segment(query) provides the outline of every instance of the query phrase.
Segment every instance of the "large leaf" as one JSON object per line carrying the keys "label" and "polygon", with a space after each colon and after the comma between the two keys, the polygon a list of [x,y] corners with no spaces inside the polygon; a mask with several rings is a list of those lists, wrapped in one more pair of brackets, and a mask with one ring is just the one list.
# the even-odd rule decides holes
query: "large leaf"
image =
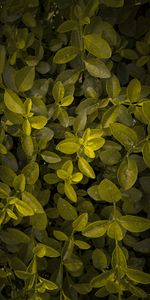
{"label": "large leaf", "polygon": [[111,56],[111,49],[108,43],[102,38],[100,34],[89,34],[84,36],[84,46],[87,51],[98,58],[104,58],[102,59],[110,58]]}
{"label": "large leaf", "polygon": [[30,90],[32,88],[35,76],[35,69],[34,67],[26,66],[16,72],[16,76],[15,79],[16,85],[18,89],[20,92],[24,92]]}
{"label": "large leaf", "polygon": [[26,113],[25,112],[24,106],[23,103],[16,93],[9,89],[6,89],[5,91],[4,98],[4,102],[7,108],[11,111],[15,113],[22,114]]}

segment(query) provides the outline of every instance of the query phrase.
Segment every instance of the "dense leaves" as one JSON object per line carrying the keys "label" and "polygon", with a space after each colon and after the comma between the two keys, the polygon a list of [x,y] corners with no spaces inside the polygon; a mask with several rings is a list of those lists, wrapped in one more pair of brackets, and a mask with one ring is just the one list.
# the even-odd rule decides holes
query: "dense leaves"
{"label": "dense leaves", "polygon": [[150,0],[58,0],[54,1],[28,0],[0,0],[0,113],[1,117],[0,134],[0,291],[0,299],[35,300],[94,300],[98,298],[113,300],[134,300],[149,299],[150,269],[150,188],[150,30]]}

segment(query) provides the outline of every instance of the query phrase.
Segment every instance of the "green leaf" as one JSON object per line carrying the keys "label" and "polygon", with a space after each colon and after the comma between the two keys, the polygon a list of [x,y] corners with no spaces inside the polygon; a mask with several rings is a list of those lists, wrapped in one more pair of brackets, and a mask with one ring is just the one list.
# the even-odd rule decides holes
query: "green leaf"
{"label": "green leaf", "polygon": [[84,213],[79,216],[78,217],[72,224],[72,226],[75,232],[76,231],[81,231],[86,227],[88,220],[88,214],[86,213]]}
{"label": "green leaf", "polygon": [[68,46],[63,48],[59,50],[58,50],[53,59],[53,62],[57,64],[63,64],[67,63],[71,61],[80,53],[79,49],[73,46]]}
{"label": "green leaf", "polygon": [[66,268],[69,272],[77,272],[82,269],[83,265],[82,261],[75,257],[74,258],[65,260],[64,261],[63,263]]}
{"label": "green leaf", "polygon": [[44,211],[42,205],[40,203],[30,192],[24,191],[22,194],[22,200],[26,203],[31,207],[35,214],[43,214]]}
{"label": "green leaf", "polygon": [[60,253],[55,249],[49,246],[45,245],[41,243],[38,243],[33,249],[33,253],[40,258],[45,257],[43,256],[52,257],[59,257],[60,255]]}
{"label": "green leaf", "polygon": [[116,240],[120,240],[119,241],[123,239],[124,235],[124,232],[121,227],[118,223],[118,222],[115,221],[111,223],[108,227],[107,231],[107,235],[111,238]]}
{"label": "green leaf", "polygon": [[18,191],[23,192],[25,189],[25,182],[26,180],[24,174],[21,174],[19,175],[14,178],[13,185],[16,191]]}
{"label": "green leaf", "polygon": [[116,185],[108,179],[103,179],[105,180],[102,180],[98,187],[99,194],[101,199],[108,202],[116,202],[120,200],[122,195],[120,191]]}
{"label": "green leaf", "polygon": [[61,159],[56,153],[49,151],[44,151],[41,153],[41,157],[44,158],[42,159],[48,163],[57,163],[61,161]]}
{"label": "green leaf", "polygon": [[67,112],[64,108],[60,107],[59,106],[58,111],[57,117],[60,123],[63,127],[68,127],[69,125],[69,117]]}
{"label": "green leaf", "polygon": [[63,83],[61,81],[57,81],[54,85],[52,91],[53,98],[54,98],[56,102],[60,102],[62,98],[63,100],[65,92],[65,91]]}
{"label": "green leaf", "polygon": [[118,141],[125,147],[127,151],[135,146],[138,141],[138,138],[136,132],[131,128],[123,124],[119,123],[114,123],[110,125],[112,133],[114,137],[117,141]]}
{"label": "green leaf", "polygon": [[75,98],[71,95],[67,95],[69,96],[65,96],[61,101],[61,106],[66,107],[72,104],[72,103],[74,99]]}
{"label": "green leaf", "polygon": [[31,206],[23,201],[19,200],[15,203],[15,206],[21,215],[26,216],[30,216],[34,215],[34,212]]}
{"label": "green leaf", "polygon": [[32,88],[35,76],[35,69],[34,67],[26,66],[16,72],[16,75],[15,80],[17,88],[20,92],[24,92],[30,90]]}
{"label": "green leaf", "polygon": [[148,122],[150,122],[150,102],[147,98],[147,101],[144,101],[142,106],[142,110],[144,115]]}
{"label": "green leaf", "polygon": [[144,144],[142,151],[144,161],[146,165],[150,168],[150,141],[146,141]]}
{"label": "green leaf", "polygon": [[106,232],[108,224],[109,223],[105,220],[99,220],[101,221],[96,221],[89,224],[83,229],[82,234],[87,237],[93,238],[97,238],[103,236]]}
{"label": "green leaf", "polygon": [[111,124],[115,122],[119,114],[120,108],[119,106],[114,106],[108,109],[107,107],[107,109],[102,116],[101,123],[104,128],[108,128]]}
{"label": "green leaf", "polygon": [[26,113],[25,112],[23,103],[16,93],[9,89],[6,89],[5,91],[4,98],[4,102],[7,108],[11,111],[15,113],[22,114]]}
{"label": "green leaf", "polygon": [[26,183],[30,185],[34,185],[38,179],[39,177],[39,166],[37,162],[32,162],[28,164],[22,169],[22,172],[24,175],[26,179]]}
{"label": "green leaf", "polygon": [[15,172],[10,168],[6,166],[1,165],[0,168],[0,179],[5,183],[12,187],[13,187],[13,182],[16,176]]}
{"label": "green leaf", "polygon": [[93,277],[90,283],[93,288],[99,288],[105,286],[106,283],[109,279],[113,278],[113,272],[111,269],[110,271],[106,271],[106,272],[100,274],[100,275]]}
{"label": "green leaf", "polygon": [[126,274],[129,279],[135,282],[145,284],[149,284],[150,282],[150,274],[144,273],[144,272],[137,269],[128,268],[126,271]]}
{"label": "green leaf", "polygon": [[141,84],[139,80],[135,78],[136,79],[132,79],[129,83],[128,87],[127,88],[127,94],[131,102],[133,102],[133,103],[138,101],[140,97],[141,91]]}
{"label": "green leaf", "polygon": [[54,230],[53,233],[54,237],[59,240],[62,241],[67,241],[68,240],[68,236],[63,232],[58,230]]}
{"label": "green leaf", "polygon": [[112,254],[111,264],[114,271],[117,269],[120,269],[118,270],[122,279],[122,277],[123,277],[127,268],[126,258],[122,249],[117,245]]}
{"label": "green leaf", "polygon": [[73,20],[68,20],[64,21],[58,28],[57,31],[60,33],[67,33],[65,32],[73,31],[78,29],[78,24]]}
{"label": "green leaf", "polygon": [[99,194],[98,185],[94,185],[90,187],[90,189],[89,187],[87,191],[89,196],[96,201],[100,201],[101,199]]}
{"label": "green leaf", "polygon": [[133,232],[142,232],[147,230],[150,229],[150,220],[142,217],[135,216],[129,215],[125,215],[127,216],[123,216],[119,218],[119,223],[127,230]]}
{"label": "green leaf", "polygon": [[64,220],[71,221],[75,220],[77,217],[77,212],[75,208],[76,207],[74,207],[67,201],[61,198],[59,198],[57,204],[57,208],[60,215]]}
{"label": "green leaf", "polygon": [[112,74],[111,78],[107,79],[106,84],[106,90],[109,97],[113,99],[118,97],[121,91],[120,83],[119,80],[116,75]]}
{"label": "green leaf", "polygon": [[25,136],[23,137],[21,143],[22,141],[22,146],[23,150],[27,157],[32,157],[34,149],[33,141],[31,136]]}
{"label": "green leaf", "polygon": [[150,252],[150,238],[146,238],[146,239],[140,241],[136,243],[135,244],[133,248],[135,249],[133,250],[140,252],[144,254],[149,254]]}
{"label": "green leaf", "polygon": [[0,196],[3,200],[3,198],[7,198],[11,192],[11,190],[7,184],[0,182]]}
{"label": "green leaf", "polygon": [[47,119],[45,116],[34,116],[30,118],[29,121],[32,127],[33,128],[37,129],[41,129],[44,128],[44,127],[47,123],[48,120]]}
{"label": "green leaf", "polygon": [[84,60],[85,66],[90,75],[97,78],[109,78],[111,75],[109,70],[105,64],[105,63],[99,60],[100,59],[92,58],[86,58],[88,59]]}
{"label": "green leaf", "polygon": [[117,175],[119,183],[123,188],[125,190],[127,190],[131,188],[135,183],[137,179],[138,173],[138,169],[136,161],[130,157],[125,157],[121,163],[118,169]]}
{"label": "green leaf", "polygon": [[69,200],[71,200],[73,202],[77,202],[77,197],[76,193],[74,189],[70,183],[66,181],[64,185],[64,191]]}
{"label": "green leaf", "polygon": [[86,242],[79,240],[74,240],[74,244],[80,249],[81,249],[85,250],[90,248],[91,246]]}
{"label": "green leaf", "polygon": [[54,290],[58,288],[58,286],[53,282],[44,278],[40,277],[39,276],[39,281],[44,284],[44,288],[47,288],[45,289],[52,291],[50,290]]}
{"label": "green leaf", "polygon": [[147,293],[142,289],[138,287],[131,284],[129,286],[129,291],[134,295],[139,298],[144,299],[142,298],[147,298]]}
{"label": "green leaf", "polygon": [[93,264],[96,269],[102,270],[107,268],[108,264],[107,260],[107,256],[106,255],[102,249],[98,249],[98,248],[94,250],[92,254],[92,258]]}
{"label": "green leaf", "polygon": [[62,141],[56,146],[56,150],[57,150],[63,153],[68,154],[73,154],[77,152],[79,150],[80,146],[78,142],[73,138],[68,138]]}
{"label": "green leaf", "polygon": [[7,232],[5,229],[5,231],[1,231],[0,236],[3,242],[9,245],[16,245],[20,244],[25,243],[25,244],[30,242],[30,239],[28,235],[27,235],[23,232],[22,231],[15,228],[7,228]]}
{"label": "green leaf", "polygon": [[88,162],[83,157],[79,157],[78,163],[78,167],[79,169],[84,175],[93,179],[95,178],[95,175],[94,171]]}
{"label": "green leaf", "polygon": [[84,46],[87,51],[98,58],[103,59],[110,58],[112,53],[111,49],[108,43],[102,38],[100,34],[88,34],[83,37],[84,39]]}
{"label": "green leaf", "polygon": [[17,270],[15,270],[15,274],[19,279],[26,280],[32,277],[33,274],[29,272],[25,271]]}

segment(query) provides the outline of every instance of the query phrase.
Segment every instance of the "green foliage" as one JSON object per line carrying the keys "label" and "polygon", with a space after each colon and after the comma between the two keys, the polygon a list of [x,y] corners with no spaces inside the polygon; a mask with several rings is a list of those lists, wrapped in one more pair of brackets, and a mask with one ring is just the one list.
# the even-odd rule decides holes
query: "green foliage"
{"label": "green foliage", "polygon": [[81,300],[85,299],[132,300],[150,299],[150,262],[149,258],[150,250],[150,85],[150,0],[46,0],[7,0],[0,2],[0,113],[1,117],[0,136],[0,299],[27,300]]}

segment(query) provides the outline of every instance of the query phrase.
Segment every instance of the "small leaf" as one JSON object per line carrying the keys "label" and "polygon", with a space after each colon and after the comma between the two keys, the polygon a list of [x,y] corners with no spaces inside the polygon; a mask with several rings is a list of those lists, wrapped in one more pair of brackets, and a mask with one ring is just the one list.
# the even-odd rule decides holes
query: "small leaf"
{"label": "small leaf", "polygon": [[108,227],[107,231],[107,235],[111,238],[116,240],[120,240],[119,241],[123,239],[124,235],[124,232],[121,227],[118,223],[118,222],[115,221],[111,223]]}
{"label": "small leaf", "polygon": [[112,52],[110,47],[108,43],[102,38],[100,34],[95,34],[97,33],[93,34],[86,35],[82,38],[84,38],[84,46],[87,51],[93,55],[99,58],[104,58],[102,59],[110,58]]}
{"label": "small leaf", "polygon": [[64,86],[62,82],[61,81],[57,81],[54,85],[52,91],[53,97],[57,103],[58,102],[62,100],[60,99],[63,99],[65,92]]}
{"label": "small leaf", "polygon": [[64,185],[64,191],[69,200],[71,200],[73,202],[77,202],[77,197],[76,193],[74,189],[70,183],[66,181]]}
{"label": "small leaf", "polygon": [[84,175],[93,179],[95,178],[95,175],[94,171],[88,162],[83,157],[79,157],[78,163],[78,167],[79,169]]}
{"label": "small leaf", "polygon": [[109,279],[113,277],[113,271],[111,270],[109,271],[105,271],[107,272],[102,273],[99,275],[92,278],[91,282],[91,286],[94,288],[99,288],[105,286],[105,285],[108,280]]}
{"label": "small leaf", "polygon": [[142,111],[144,115],[148,122],[150,122],[150,102],[147,98],[145,102],[144,100],[142,107]]}
{"label": "small leaf", "polygon": [[133,102],[133,103],[138,101],[141,93],[141,84],[139,80],[135,78],[133,79],[129,82],[129,84],[127,88],[127,94],[131,102]]}
{"label": "small leaf", "polygon": [[33,128],[37,129],[41,129],[44,128],[45,124],[46,126],[47,121],[48,121],[46,117],[42,116],[34,116],[29,119],[29,120],[32,127]]}
{"label": "small leaf", "polygon": [[40,203],[30,192],[24,191],[22,194],[22,200],[26,203],[31,207],[35,214],[43,214],[44,211],[42,205]]}
{"label": "small leaf", "polygon": [[107,258],[103,250],[97,248],[97,249],[94,250],[92,254],[92,259],[94,267],[100,270],[102,270],[106,268],[107,268],[108,265]]}
{"label": "small leaf", "polygon": [[75,207],[74,207],[67,201],[61,198],[59,198],[57,204],[57,208],[60,215],[64,220],[71,221],[75,220],[77,217],[77,213]]}
{"label": "small leaf", "polygon": [[108,128],[110,125],[111,124],[115,122],[119,114],[120,108],[120,106],[114,106],[108,109],[107,107],[107,109],[102,116],[101,123],[104,128]]}
{"label": "small leaf", "polygon": [[98,185],[94,185],[90,187],[90,189],[89,187],[87,191],[89,196],[96,201],[100,201],[101,199],[99,194]]}
{"label": "small leaf", "polygon": [[109,223],[105,220],[99,220],[101,221],[96,221],[89,224],[84,228],[86,229],[83,229],[82,234],[87,237],[96,238],[103,236],[106,232],[108,224]]}
{"label": "small leaf", "polygon": [[88,220],[88,214],[86,213],[84,213],[79,216],[78,217],[72,224],[73,229],[76,231],[81,231],[86,227]]}
{"label": "small leaf", "polygon": [[120,83],[119,80],[116,75],[113,74],[111,77],[112,78],[107,79],[106,84],[106,90],[109,97],[113,99],[118,97],[121,91]]}
{"label": "small leaf", "polygon": [[105,64],[105,63],[99,60],[100,59],[92,58],[86,58],[88,59],[84,60],[85,66],[90,75],[97,78],[109,78],[111,75],[109,70]]}
{"label": "small leaf", "polygon": [[144,272],[137,269],[128,268],[126,271],[126,274],[129,279],[135,282],[145,284],[149,284],[150,282],[150,274],[144,273]]}
{"label": "small leaf", "polygon": [[20,200],[20,201],[18,200],[15,204],[16,207],[20,214],[21,212],[21,215],[26,216],[30,216],[34,215],[34,212],[30,205]]}
{"label": "small leaf", "polygon": [[144,161],[146,165],[150,168],[150,141],[146,141],[144,144],[142,151]]}
{"label": "small leaf", "polygon": [[19,279],[26,280],[32,277],[33,274],[29,272],[25,271],[17,270],[15,270],[15,274]]}
{"label": "small leaf", "polygon": [[136,161],[130,157],[125,157],[121,163],[118,169],[117,175],[119,183],[123,188],[125,190],[127,190],[131,188],[135,183],[137,179],[138,173],[138,169]]}
{"label": "small leaf", "polygon": [[142,217],[135,216],[129,215],[125,215],[127,216],[123,216],[119,218],[119,223],[127,230],[133,232],[142,232],[147,230],[150,229],[150,220]]}
{"label": "small leaf", "polygon": [[104,181],[103,179],[98,187],[99,194],[101,199],[105,201],[112,202],[116,202],[120,200],[122,195],[120,191],[116,185],[108,179],[104,179]]}
{"label": "small leaf", "polygon": [[119,270],[121,277],[121,279],[124,275],[127,267],[126,258],[122,249],[117,245],[113,252],[111,262],[112,267],[114,270],[119,269]]}
{"label": "small leaf", "polygon": [[53,233],[54,237],[58,240],[63,241],[67,241],[68,240],[68,236],[63,232],[58,230],[54,230]]}
{"label": "small leaf", "polygon": [[39,281],[44,285],[44,289],[45,287],[46,289],[52,291],[50,290],[54,290],[58,288],[58,286],[53,282],[44,278],[40,277],[39,276]]}
{"label": "small leaf", "polygon": [[62,141],[57,145],[56,150],[57,150],[63,153],[68,154],[73,154],[77,152],[79,150],[80,146],[75,140],[74,138],[68,138]]}
{"label": "small leaf", "polygon": [[74,240],[74,244],[80,249],[81,249],[85,250],[90,248],[91,246],[86,242],[79,240]]}
{"label": "small leaf", "polygon": [[20,92],[24,92],[30,90],[32,88],[35,76],[35,69],[34,67],[26,66],[16,72],[16,76],[15,79],[16,85],[18,89]]}
{"label": "small leaf", "polygon": [[45,257],[43,256],[52,257],[56,257],[60,256],[60,253],[55,249],[49,246],[45,245],[41,243],[38,243],[33,249],[33,253],[40,258]]}
{"label": "small leaf", "polygon": [[17,192],[18,191],[23,192],[25,188],[25,178],[24,174],[21,174],[19,175],[14,178],[13,185]]}
{"label": "small leaf", "polygon": [[39,177],[39,166],[37,162],[32,162],[28,164],[22,169],[22,172],[24,175],[26,179],[27,184],[32,185],[34,185],[38,179]]}
{"label": "small leaf", "polygon": [[61,159],[56,153],[49,151],[43,151],[41,154],[41,156],[44,160],[45,161],[48,163],[57,163],[61,161]]}
{"label": "small leaf", "polygon": [[53,62],[57,64],[64,64],[69,62],[73,60],[79,53],[79,49],[73,46],[68,46],[63,48],[59,50],[58,50],[53,59]]}
{"label": "small leaf", "polygon": [[131,149],[134,145],[135,146],[138,140],[138,138],[136,132],[131,128],[123,124],[119,123],[114,123],[110,125],[112,126],[111,127],[112,133],[115,139],[121,143],[126,149],[127,150]]}
{"label": "small leaf", "polygon": [[16,93],[9,89],[6,89],[5,91],[4,98],[4,102],[7,108],[11,111],[15,113],[22,114],[26,113],[25,112],[23,103]]}
{"label": "small leaf", "polygon": [[3,72],[5,64],[6,54],[5,46],[4,45],[0,45],[0,76]]}
{"label": "small leaf", "polygon": [[65,32],[73,31],[78,29],[78,24],[73,20],[68,20],[64,21],[58,28],[57,31],[60,33],[67,33]]}
{"label": "small leaf", "polygon": [[106,6],[111,7],[117,7],[115,8],[119,7],[122,7],[124,4],[124,0],[102,0],[102,1]]}

